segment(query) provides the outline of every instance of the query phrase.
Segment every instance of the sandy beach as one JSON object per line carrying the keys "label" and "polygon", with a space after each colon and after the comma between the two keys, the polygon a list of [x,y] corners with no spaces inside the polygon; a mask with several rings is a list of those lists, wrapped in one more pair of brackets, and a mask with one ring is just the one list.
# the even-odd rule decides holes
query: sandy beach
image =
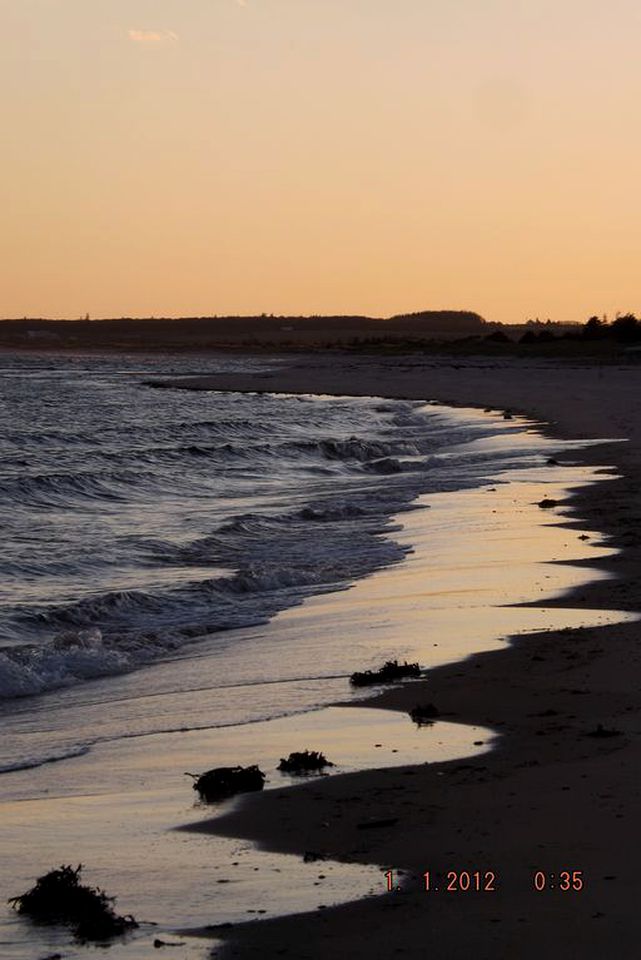
{"label": "sandy beach", "polygon": [[[251,798],[209,827],[217,833],[254,841],[263,848],[301,856],[312,849],[334,860],[385,865],[402,875],[402,891],[296,917],[241,924],[215,934],[230,938],[217,956],[317,958],[342,955],[361,957],[512,958],[638,956],[640,884],[634,853],[638,845],[640,693],[639,623],[623,624],[535,633],[514,640],[508,647],[434,669],[426,681],[393,689],[367,704],[403,711],[422,699],[432,701],[451,720],[490,727],[503,734],[492,751],[475,759],[344,775]],[[255,376],[201,377],[179,385],[196,389],[368,395],[424,399],[522,412],[540,420],[542,430],[559,436],[605,440],[573,457],[581,462],[614,464],[620,474],[579,490],[557,520],[570,528],[578,521],[604,535],[620,552],[598,563],[609,575],[550,603],[569,608],[634,611],[639,609],[639,513],[641,396],[636,365],[604,366],[527,361],[395,359],[326,355],[280,360],[271,372]],[[460,871],[479,872],[487,889],[462,891],[459,887]],[[616,736],[589,737],[599,723]],[[425,891],[424,872],[430,872],[431,891]],[[544,890],[534,889],[537,873]],[[448,872],[456,875],[447,891]]]}
{"label": "sandy beach", "polygon": [[[109,934],[107,960],[391,960],[637,960],[641,955],[639,820],[641,786],[641,272],[639,268],[640,4],[537,0],[387,0],[229,0],[109,3],[3,0],[3,279],[0,300],[0,905],[0,960],[96,960],[86,921],[57,901],[59,881],[75,901],[81,876],[103,908],[91,934]],[[128,921],[105,917],[105,896]]]}

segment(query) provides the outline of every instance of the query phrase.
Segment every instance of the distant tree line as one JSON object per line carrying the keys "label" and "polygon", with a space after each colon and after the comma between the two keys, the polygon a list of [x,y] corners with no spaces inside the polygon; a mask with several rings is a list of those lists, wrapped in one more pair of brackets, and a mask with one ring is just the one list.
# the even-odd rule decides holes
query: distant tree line
{"label": "distant tree line", "polygon": [[623,343],[635,343],[641,341],[641,321],[632,312],[617,316],[610,324],[605,318],[600,318],[595,315],[589,318],[582,329],[582,338],[590,340],[613,339]]}
{"label": "distant tree line", "polygon": [[576,330],[566,331],[559,336],[555,334],[552,324],[527,324],[534,329],[529,329],[520,337],[519,342],[524,344],[531,343],[547,342],[560,339],[581,340],[585,341],[608,340],[626,344],[641,343],[641,320],[632,313],[626,313],[609,322],[606,317],[591,316],[584,324],[577,326]]}

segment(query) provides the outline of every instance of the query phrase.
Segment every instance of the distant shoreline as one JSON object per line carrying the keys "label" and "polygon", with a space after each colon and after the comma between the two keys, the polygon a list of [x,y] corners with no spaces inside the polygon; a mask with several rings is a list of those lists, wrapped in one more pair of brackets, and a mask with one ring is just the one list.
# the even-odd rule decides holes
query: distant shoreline
{"label": "distant shoreline", "polygon": [[383,318],[360,316],[212,316],[175,318],[49,319],[28,318],[0,320],[0,350],[51,352],[159,353],[196,354],[240,352],[299,354],[306,351],[342,351],[358,355],[385,355],[412,354],[470,356],[482,355],[531,357],[588,358],[605,361],[615,358],[634,358],[641,349],[641,324],[631,315],[608,324],[594,317],[589,323],[538,321],[509,324],[490,322],[471,310],[429,310]]}

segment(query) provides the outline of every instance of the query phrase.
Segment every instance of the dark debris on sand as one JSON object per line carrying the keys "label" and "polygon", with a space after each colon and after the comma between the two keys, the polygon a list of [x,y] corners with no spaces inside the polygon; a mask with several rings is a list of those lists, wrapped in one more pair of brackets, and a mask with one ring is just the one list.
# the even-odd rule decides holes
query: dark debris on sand
{"label": "dark debris on sand", "polygon": [[429,704],[417,705],[408,712],[413,722],[420,726],[424,725],[428,725],[434,722],[441,714],[434,704],[428,703]]}
{"label": "dark debris on sand", "polygon": [[335,766],[321,752],[305,750],[301,752],[291,752],[288,758],[281,758],[280,762],[278,766],[278,770],[290,773],[300,773],[321,771],[326,767],[330,767]]}
{"label": "dark debris on sand", "polygon": [[614,729],[605,728],[600,722],[595,729],[585,733],[585,736],[596,738],[609,738],[616,737],[621,735],[621,731]]}
{"label": "dark debris on sand", "polygon": [[104,891],[80,884],[81,865],[75,868],[65,864],[38,878],[35,886],[23,894],[9,899],[9,903],[20,913],[37,922],[48,924],[64,924],[72,927],[77,938],[84,941],[102,941],[121,935],[138,926],[133,916],[118,916],[113,909],[114,898],[108,897]]}
{"label": "dark debris on sand", "polygon": [[245,767],[240,766],[215,768],[200,774],[186,774],[194,779],[193,789],[197,791],[202,799],[209,802],[230,797],[237,793],[263,790],[265,775],[256,765]]}
{"label": "dark debris on sand", "polygon": [[421,676],[421,670],[418,663],[409,663],[406,661],[400,664],[397,660],[386,661],[382,667],[375,671],[369,670],[361,672],[356,672],[351,675],[350,680],[351,684],[355,686],[365,686],[391,682],[408,678]]}

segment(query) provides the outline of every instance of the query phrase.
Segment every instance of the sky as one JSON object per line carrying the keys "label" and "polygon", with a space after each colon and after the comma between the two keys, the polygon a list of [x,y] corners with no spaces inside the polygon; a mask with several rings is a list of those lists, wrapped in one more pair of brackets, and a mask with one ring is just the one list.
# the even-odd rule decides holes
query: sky
{"label": "sky", "polygon": [[0,0],[0,316],[78,317],[348,313],[378,316],[423,309],[472,309],[492,321],[516,323],[535,318],[583,322],[589,315],[641,310],[641,4],[636,0],[284,0]]}

